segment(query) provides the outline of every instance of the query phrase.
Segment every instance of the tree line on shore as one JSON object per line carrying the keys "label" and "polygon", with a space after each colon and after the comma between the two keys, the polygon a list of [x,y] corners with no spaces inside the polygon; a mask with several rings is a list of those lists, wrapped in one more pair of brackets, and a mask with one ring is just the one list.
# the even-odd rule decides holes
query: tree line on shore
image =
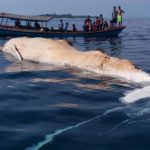
{"label": "tree line on shore", "polygon": [[[55,13],[51,14],[43,14],[40,16],[51,16],[55,18],[84,18],[88,16],[86,15],[73,15],[69,13],[67,14],[58,14]],[[95,17],[97,16],[91,16],[91,18]]]}

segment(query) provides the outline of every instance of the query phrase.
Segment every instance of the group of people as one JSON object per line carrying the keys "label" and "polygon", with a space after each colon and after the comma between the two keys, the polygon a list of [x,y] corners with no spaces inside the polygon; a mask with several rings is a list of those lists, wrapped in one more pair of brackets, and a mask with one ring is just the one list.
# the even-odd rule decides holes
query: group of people
{"label": "group of people", "polygon": [[109,27],[109,26],[106,20],[105,21],[102,14],[100,14],[100,17],[96,17],[96,18],[95,22],[92,22],[91,18],[90,20],[90,15],[89,17],[88,15],[84,22],[83,28],[85,32],[92,31],[104,30],[105,29],[108,27]]}
{"label": "group of people", "polygon": [[[114,6],[113,9],[112,14],[112,18],[109,23],[105,20],[104,19],[102,14],[100,14],[99,18],[98,16],[96,17],[94,23],[88,14],[87,18],[84,20],[83,29],[85,32],[94,31],[99,31],[107,29],[111,27],[120,26],[122,26],[122,17],[124,13],[124,10],[120,7],[122,6],[118,6],[118,10],[116,6]],[[64,25],[64,23],[62,19],[60,19],[59,26],[59,31],[62,32],[71,31],[76,32],[77,30],[76,26],[74,25],[76,24],[72,24],[72,29],[70,29],[69,24],[67,21]],[[52,29],[53,31],[53,26]]]}
{"label": "group of people", "polygon": [[[83,29],[86,32],[95,31],[99,31],[107,29],[111,27],[120,26],[122,26],[122,20],[124,19],[122,19],[124,12],[124,10],[120,7],[122,6],[118,6],[118,9],[115,5],[113,8],[112,14],[112,18],[109,23],[105,20],[104,19],[102,14],[101,14],[95,18],[95,21],[91,21],[93,20],[89,17],[91,16],[86,16],[88,17],[84,20]],[[65,32],[70,31],[76,32],[77,30],[76,25],[74,24],[72,24],[71,28],[73,29],[70,29],[69,24],[67,21],[64,25],[64,23],[62,19],[60,19],[59,25],[59,29],[57,29],[61,32]],[[27,26],[27,28],[38,29],[38,30],[41,29],[40,25],[36,20],[33,27],[31,26],[31,22],[27,22],[26,28]],[[17,19],[15,23],[15,25],[17,28],[21,28],[22,27],[19,19]],[[41,28],[44,29],[46,31],[52,30],[50,31],[55,31],[53,27],[50,28],[52,29],[48,29],[47,27],[45,28]]]}
{"label": "group of people", "polygon": [[[64,32],[68,31],[69,27],[69,23],[67,21],[64,27],[64,24],[62,19],[60,19],[59,28],[60,33],[61,32],[66,31]],[[77,31],[75,24],[72,24],[72,31],[75,32]]]}
{"label": "group of people", "polygon": [[85,19],[83,27],[84,31],[88,32],[89,31],[95,31],[104,30],[108,28],[108,27],[117,26],[117,22],[118,24],[118,26],[122,26],[122,17],[124,13],[124,12],[121,7],[122,6],[118,6],[118,11],[116,7],[117,6],[114,6],[112,14],[112,20],[111,20],[109,25],[108,22],[105,20],[104,19],[102,14],[101,13],[99,17],[96,17],[96,19],[93,23],[92,21],[90,17],[91,16],[87,16],[87,18]]}
{"label": "group of people", "polygon": [[118,6],[118,11],[115,5],[113,8],[112,16],[112,20],[110,22],[111,27],[112,26],[116,26],[118,22],[118,26],[122,26],[122,17],[124,13],[124,10],[120,7],[122,6]]}
{"label": "group of people", "polygon": [[34,22],[34,26],[31,25],[31,22],[27,21],[29,22],[26,22],[26,25],[21,25],[21,23],[19,19],[18,18],[15,22],[15,26],[18,28],[22,28],[33,29],[41,29],[40,24],[36,21]]}

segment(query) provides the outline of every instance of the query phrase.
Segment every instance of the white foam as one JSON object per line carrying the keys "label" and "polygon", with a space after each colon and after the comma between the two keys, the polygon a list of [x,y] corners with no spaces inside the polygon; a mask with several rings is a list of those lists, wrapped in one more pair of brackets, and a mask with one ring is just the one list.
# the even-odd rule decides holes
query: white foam
{"label": "white foam", "polygon": [[142,82],[146,83],[144,82],[149,83],[150,83],[150,75],[147,73],[141,70],[135,70],[133,71],[113,71],[107,72],[108,74],[109,75],[121,77],[133,82],[140,83],[144,83]]}
{"label": "white foam", "polygon": [[100,69],[96,66],[97,67],[90,65],[92,66],[88,65],[76,65],[75,67],[89,71],[94,72],[98,74],[107,76],[116,77],[123,78],[130,81],[138,83],[144,82],[145,84],[145,82],[148,83],[146,82],[150,83],[150,74],[147,73],[139,69],[131,70],[130,71],[126,70],[118,70],[118,71],[112,67],[113,68]]}
{"label": "white foam", "polygon": [[113,112],[124,109],[124,107],[115,107],[117,108],[110,109],[106,111],[106,112],[102,114],[92,118],[88,120],[84,121],[72,126],[67,127],[63,129],[59,129],[54,132],[50,134],[48,134],[46,135],[44,140],[39,142],[38,144],[32,146],[25,149],[26,150],[39,150],[45,145],[52,142],[56,136],[61,134],[67,131],[72,129],[77,128],[87,123],[91,122],[104,116],[112,112]]}
{"label": "white foam", "polygon": [[149,85],[145,87],[140,89],[136,89],[132,91],[126,92],[124,97],[120,98],[120,101],[127,104],[129,103],[133,103],[138,101],[139,100],[150,97],[150,85]]}
{"label": "white foam", "polygon": [[84,121],[72,126],[67,127],[63,129],[59,129],[54,132],[54,133],[46,135],[44,140],[40,142],[36,145],[34,145],[30,147],[25,149],[26,150],[39,150],[45,145],[53,141],[55,137],[56,136],[61,134],[65,132],[66,131],[76,128],[87,123],[99,118],[107,114],[105,114],[105,113],[101,115],[99,115],[91,119]]}

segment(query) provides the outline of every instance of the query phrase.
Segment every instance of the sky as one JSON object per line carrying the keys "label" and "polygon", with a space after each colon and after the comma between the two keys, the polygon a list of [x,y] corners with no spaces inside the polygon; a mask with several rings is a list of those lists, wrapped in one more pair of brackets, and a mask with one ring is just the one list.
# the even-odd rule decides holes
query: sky
{"label": "sky", "polygon": [[0,12],[7,12],[16,14],[29,15],[49,14],[55,13],[58,14],[66,14],[70,13],[73,15],[88,15],[99,16],[99,14],[103,14],[104,17],[111,17],[111,14],[113,6],[118,6],[120,5],[125,12],[125,14],[124,14],[126,18],[137,17],[150,17],[150,0],[0,0]]}

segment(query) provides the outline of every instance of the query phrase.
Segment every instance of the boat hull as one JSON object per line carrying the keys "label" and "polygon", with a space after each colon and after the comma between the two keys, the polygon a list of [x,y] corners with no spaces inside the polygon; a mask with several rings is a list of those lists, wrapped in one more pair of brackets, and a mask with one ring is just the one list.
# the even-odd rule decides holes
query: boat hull
{"label": "boat hull", "polygon": [[58,38],[73,37],[84,37],[88,38],[95,37],[107,37],[118,36],[125,27],[126,26],[121,26],[123,27],[116,27],[101,31],[91,32],[86,32],[80,31],[74,32],[68,31],[68,32],[48,31],[49,32],[41,31],[32,30],[18,29],[12,29],[1,27],[0,28],[0,36],[11,37],[19,37],[23,36],[32,37],[39,37],[56,38],[54,37]]}

